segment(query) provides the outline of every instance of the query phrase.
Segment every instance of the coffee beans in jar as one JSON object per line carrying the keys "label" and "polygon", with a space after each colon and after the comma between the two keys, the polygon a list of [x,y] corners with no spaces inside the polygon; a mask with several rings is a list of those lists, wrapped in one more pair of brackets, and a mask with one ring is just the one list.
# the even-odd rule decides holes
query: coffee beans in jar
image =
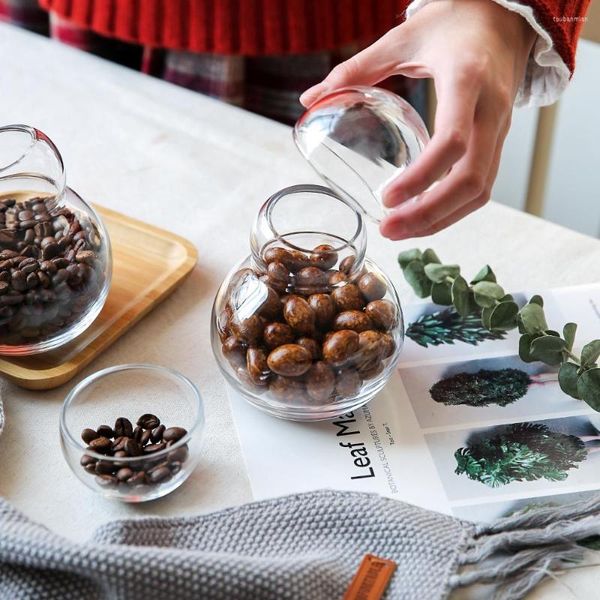
{"label": "coffee beans in jar", "polygon": [[369,263],[358,263],[351,253],[341,257],[332,245],[320,243],[309,251],[292,250],[275,244],[263,249],[260,262],[252,268],[244,268],[232,275],[215,321],[221,354],[230,366],[232,372],[242,387],[254,394],[294,406],[317,407],[339,402],[358,395],[384,372],[387,366],[396,360],[401,339],[401,317],[395,294],[386,277]]}
{"label": "coffee beans in jar", "polygon": [[[87,453],[82,454],[80,465],[86,472],[95,477],[96,484],[103,488],[118,488],[127,493],[137,488],[153,486],[169,481],[180,471],[189,454],[187,443],[174,446],[188,434],[183,427],[174,426],[166,427],[155,414],[146,413],[140,416],[134,423],[125,417],[118,417],[113,426],[101,425],[95,428],[85,428],[81,433],[81,438],[87,445],[88,450],[103,456],[99,459]],[[136,459],[130,461],[114,459]]]}
{"label": "coffee beans in jar", "polygon": [[0,345],[13,346],[34,344],[52,337],[67,329],[85,314],[98,298],[105,283],[106,264],[105,241],[88,215],[68,207],[50,195],[36,195],[25,191],[0,195]]}

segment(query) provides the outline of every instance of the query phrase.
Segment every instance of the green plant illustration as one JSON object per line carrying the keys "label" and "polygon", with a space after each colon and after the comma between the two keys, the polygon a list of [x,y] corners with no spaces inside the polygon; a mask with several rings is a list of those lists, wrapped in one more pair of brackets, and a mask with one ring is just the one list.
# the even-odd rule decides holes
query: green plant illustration
{"label": "green plant illustration", "polygon": [[490,331],[482,326],[480,314],[474,313],[462,318],[452,307],[427,315],[423,315],[408,326],[406,333],[408,337],[421,346],[425,347],[446,344],[454,344],[455,340],[474,345],[486,340],[504,339],[506,333],[499,331]]}
{"label": "green plant illustration", "polygon": [[490,487],[498,487],[516,481],[533,481],[544,478],[550,481],[561,481],[567,478],[569,469],[577,468],[579,463],[586,459],[588,451],[583,440],[576,436],[553,431],[543,424],[531,423],[518,423],[502,428],[460,448],[454,454],[457,464],[455,471],[457,475],[465,474],[468,478],[482,483]]}
{"label": "green plant illustration", "polygon": [[444,378],[434,384],[429,391],[432,399],[439,403],[447,405],[466,405],[474,407],[478,407],[491,405],[506,406],[525,396],[530,386],[556,382],[556,375],[552,373],[531,376],[522,370],[513,368],[505,368],[496,370],[482,369],[474,373],[461,372],[449,377]]}

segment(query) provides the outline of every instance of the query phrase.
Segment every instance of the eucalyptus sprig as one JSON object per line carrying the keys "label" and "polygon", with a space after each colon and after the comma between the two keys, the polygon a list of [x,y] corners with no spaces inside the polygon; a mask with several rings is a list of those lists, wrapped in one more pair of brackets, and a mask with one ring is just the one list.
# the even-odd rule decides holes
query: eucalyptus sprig
{"label": "eucalyptus sprig", "polygon": [[540,361],[551,366],[559,366],[559,383],[563,392],[590,405],[595,411],[600,411],[600,369],[597,362],[600,357],[600,340],[594,340],[585,345],[578,357],[573,351],[577,325],[570,322],[564,326],[562,334],[549,328],[545,316],[542,296],[534,295],[522,308],[497,282],[493,270],[486,264],[469,283],[463,276],[457,264],[443,264],[432,249],[413,249],[400,253],[398,261],[407,281],[420,298],[430,297],[435,304],[453,306],[462,318],[475,314],[479,315],[484,328],[493,332],[505,332],[517,327],[521,335],[519,343],[519,357],[526,362]]}

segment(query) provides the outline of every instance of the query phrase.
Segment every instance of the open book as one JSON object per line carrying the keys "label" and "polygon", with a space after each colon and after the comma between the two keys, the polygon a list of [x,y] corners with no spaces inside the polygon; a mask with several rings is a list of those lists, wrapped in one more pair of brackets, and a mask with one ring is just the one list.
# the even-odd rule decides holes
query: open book
{"label": "open book", "polygon": [[[425,303],[405,307],[406,337],[398,369],[382,392],[364,407],[330,421],[315,423],[299,423],[275,419],[252,407],[230,388],[232,410],[255,499],[323,488],[374,492],[469,520],[484,521],[507,515],[528,505],[570,502],[600,490],[600,416],[585,403],[564,394],[558,384],[556,369],[538,362],[524,363],[518,358],[518,331],[494,336],[473,322],[460,318],[451,308]],[[579,324],[576,349],[593,339],[600,338],[600,284],[552,290],[542,293],[549,326],[559,330],[569,320]],[[519,304],[525,303],[531,294],[514,295]]]}

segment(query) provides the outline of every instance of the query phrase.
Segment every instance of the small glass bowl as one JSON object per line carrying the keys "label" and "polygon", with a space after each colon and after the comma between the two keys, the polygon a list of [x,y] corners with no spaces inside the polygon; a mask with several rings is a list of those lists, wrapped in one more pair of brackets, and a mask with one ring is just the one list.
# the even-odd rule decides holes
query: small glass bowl
{"label": "small glass bowl", "polygon": [[[105,497],[133,503],[143,502],[165,496],[176,489],[189,477],[200,459],[204,421],[203,404],[199,391],[191,381],[176,371],[160,366],[148,364],[127,364],[108,368],[92,374],[74,387],[65,399],[60,415],[61,446],[65,459],[77,477],[89,488]],[[155,414],[166,428],[179,427],[188,431],[183,437],[164,449],[138,456],[114,457],[91,450],[81,437],[82,431],[88,427],[96,431],[102,424],[114,429],[116,418],[127,417],[135,429],[137,420],[144,414]],[[114,481],[119,470],[129,468],[134,474],[145,473],[137,476],[133,483]]]}

